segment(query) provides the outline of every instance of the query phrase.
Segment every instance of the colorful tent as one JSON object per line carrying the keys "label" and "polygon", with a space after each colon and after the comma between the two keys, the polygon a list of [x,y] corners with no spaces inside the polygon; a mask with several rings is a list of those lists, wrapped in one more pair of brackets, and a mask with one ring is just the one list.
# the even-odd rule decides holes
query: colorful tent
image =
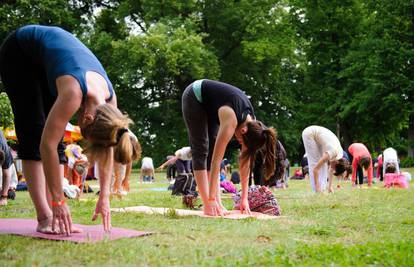
{"label": "colorful tent", "polygon": [[6,139],[11,140],[17,141],[17,137],[14,129],[7,128],[3,130],[4,134],[4,135]]}
{"label": "colorful tent", "polygon": [[81,134],[81,131],[79,126],[74,125],[70,123],[68,123],[65,129],[65,132],[63,141],[66,142],[76,142],[82,140],[83,138]]}
{"label": "colorful tent", "polygon": [[[70,123],[68,123],[65,129],[65,131],[63,141],[66,142],[76,142],[82,140],[83,138],[81,134],[81,131],[79,126],[73,125]],[[17,141],[17,138],[15,130],[10,128],[7,128],[3,130],[4,135],[6,139],[11,140]]]}

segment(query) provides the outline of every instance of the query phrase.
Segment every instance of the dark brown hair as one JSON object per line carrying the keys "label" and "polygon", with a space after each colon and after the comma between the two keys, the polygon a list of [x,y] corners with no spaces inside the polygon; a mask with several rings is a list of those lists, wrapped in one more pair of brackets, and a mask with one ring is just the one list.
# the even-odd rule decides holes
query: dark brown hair
{"label": "dark brown hair", "polygon": [[386,165],[385,172],[386,173],[395,173],[396,171],[396,165],[393,163],[389,163]]}
{"label": "dark brown hair", "polygon": [[248,149],[242,153],[241,158],[246,160],[249,159],[251,163],[254,162],[255,156],[257,151],[261,150],[264,160],[264,166],[265,172],[264,176],[267,181],[273,174],[275,170],[276,152],[276,147],[277,137],[276,132],[274,128],[267,128],[262,122],[255,120],[257,121],[251,121],[247,123],[247,132],[242,135],[243,141],[247,148]]}
{"label": "dark brown hair", "polygon": [[114,147],[114,160],[123,164],[125,164],[137,159],[140,155],[141,148],[138,141],[136,141],[137,145],[132,143],[128,130],[128,127],[132,122],[127,115],[123,114],[115,107],[109,104],[105,104],[98,106],[95,116],[94,121],[81,129],[82,134],[89,142],[85,152],[92,161],[100,157],[104,162],[108,162],[106,157],[109,147]]}
{"label": "dark brown hair", "polygon": [[358,162],[358,165],[365,169],[366,171],[369,168],[371,160],[370,157],[364,156],[365,157],[361,157]]}
{"label": "dark brown hair", "polygon": [[349,165],[350,167],[348,160],[344,159],[346,158],[340,158],[335,166],[335,170],[334,175],[337,176],[341,175],[342,174],[349,169]]}

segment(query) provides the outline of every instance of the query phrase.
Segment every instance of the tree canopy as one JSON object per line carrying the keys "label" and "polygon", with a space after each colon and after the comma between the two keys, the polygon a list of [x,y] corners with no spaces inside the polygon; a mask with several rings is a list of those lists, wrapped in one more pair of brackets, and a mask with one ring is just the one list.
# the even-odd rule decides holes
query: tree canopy
{"label": "tree canopy", "polygon": [[295,0],[246,0],[230,1],[220,0],[188,1],[166,0],[76,0],[72,1],[54,0],[37,1],[31,0],[6,0],[0,6],[0,38],[4,39],[11,31],[26,24],[58,25],[75,34],[96,54],[107,71],[117,93],[120,109],[129,114],[134,122],[133,129],[142,143],[144,155],[153,157],[158,163],[181,146],[188,145],[188,139],[181,112],[181,94],[192,81],[202,78],[216,79],[239,87],[250,97],[258,118],[267,125],[275,128],[291,159],[299,160],[303,152],[301,132],[305,127],[314,124],[328,127],[340,137],[344,147],[355,141],[365,142],[372,150],[379,150],[391,145],[413,157],[414,123],[413,109],[414,1],[358,0],[333,1]]}

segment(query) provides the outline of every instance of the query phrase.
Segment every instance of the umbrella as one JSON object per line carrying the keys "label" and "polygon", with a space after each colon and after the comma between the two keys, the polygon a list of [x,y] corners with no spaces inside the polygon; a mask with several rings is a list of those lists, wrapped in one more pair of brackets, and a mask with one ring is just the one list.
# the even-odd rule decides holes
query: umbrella
{"label": "umbrella", "polygon": [[81,131],[79,126],[74,125],[70,123],[68,123],[65,129],[65,132],[63,141],[66,142],[76,142],[82,140],[83,138],[81,134]]}
{"label": "umbrella", "polygon": [[16,133],[14,129],[6,128],[4,131],[4,135],[6,139],[11,140],[17,141],[17,138]]}

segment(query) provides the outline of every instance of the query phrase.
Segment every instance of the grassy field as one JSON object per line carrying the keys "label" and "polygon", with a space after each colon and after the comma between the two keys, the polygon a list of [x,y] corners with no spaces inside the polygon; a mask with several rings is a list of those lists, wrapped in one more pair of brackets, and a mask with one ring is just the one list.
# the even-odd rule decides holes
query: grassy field
{"label": "grassy field", "polygon": [[[318,195],[311,193],[308,181],[291,181],[288,189],[274,191],[282,209],[283,217],[277,220],[261,221],[250,219],[238,221],[192,217],[177,217],[173,214],[167,215],[120,214],[112,213],[112,226],[151,231],[155,234],[146,237],[103,242],[96,244],[78,244],[41,240],[0,234],[0,266],[210,266],[272,266],[276,265],[315,266],[363,266],[367,265],[388,266],[414,266],[414,182],[408,190],[383,189],[379,183],[370,189],[351,189],[349,183],[342,183],[340,189],[329,195]],[[111,203],[112,207],[121,207],[137,205],[160,206],[182,209],[181,198],[171,196],[169,192],[152,191],[151,188],[167,187],[163,174],[157,174],[157,184],[137,184],[137,173],[133,174],[132,192],[121,200],[113,199]],[[35,218],[34,209],[27,193],[18,193],[16,201],[10,201],[8,206],[0,208],[0,218]],[[83,195],[88,201],[69,201],[75,223],[90,224],[96,198],[95,194]],[[225,198],[225,203],[228,208],[232,208],[232,199]],[[414,175],[414,169],[408,170]]]}

